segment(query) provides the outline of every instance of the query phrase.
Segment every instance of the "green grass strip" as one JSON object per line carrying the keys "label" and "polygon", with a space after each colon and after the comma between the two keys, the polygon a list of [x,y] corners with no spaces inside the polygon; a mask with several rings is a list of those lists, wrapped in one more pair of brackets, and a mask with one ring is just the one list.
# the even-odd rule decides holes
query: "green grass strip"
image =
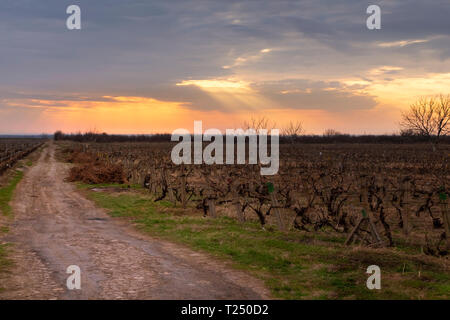
{"label": "green grass strip", "polygon": [[9,204],[12,198],[15,189],[17,185],[23,177],[23,172],[21,171],[16,171],[14,176],[13,177],[5,187],[0,188],[0,211],[5,215],[10,215],[12,214],[12,210],[10,205]]}
{"label": "green grass strip", "polygon": [[[7,258],[8,248],[9,244],[0,244],[0,274],[4,272],[7,272],[13,264],[11,260]],[[0,291],[1,293],[4,289],[1,285],[2,285],[0,282]]]}

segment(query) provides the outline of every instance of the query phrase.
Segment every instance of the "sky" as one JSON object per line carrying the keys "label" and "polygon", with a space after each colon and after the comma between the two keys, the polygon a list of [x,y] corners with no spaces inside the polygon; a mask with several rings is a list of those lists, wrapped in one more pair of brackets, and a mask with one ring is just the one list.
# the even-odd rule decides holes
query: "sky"
{"label": "sky", "polygon": [[[170,132],[180,127],[193,131],[193,120],[202,120],[204,128],[237,128],[250,118],[266,117],[277,127],[282,128],[290,122],[302,121],[307,134],[322,134],[327,128],[354,134],[381,134],[398,132],[401,113],[420,96],[450,93],[450,0],[399,0],[377,1],[345,0],[249,0],[245,1],[183,0],[158,1],[144,0],[1,0],[0,5],[0,134],[27,134],[52,133],[57,130],[72,132],[92,130],[120,134]],[[368,5],[378,5],[381,9],[381,30],[369,30],[366,25]],[[78,5],[81,10],[81,30],[67,30],[68,5]]]}

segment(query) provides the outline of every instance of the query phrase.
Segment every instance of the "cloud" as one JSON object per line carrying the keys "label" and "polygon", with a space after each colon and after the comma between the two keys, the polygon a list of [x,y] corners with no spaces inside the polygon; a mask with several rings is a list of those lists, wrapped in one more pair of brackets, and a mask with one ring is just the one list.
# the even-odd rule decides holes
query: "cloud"
{"label": "cloud", "polygon": [[404,40],[389,42],[383,42],[378,44],[379,47],[388,47],[386,48],[393,47],[404,47],[413,44],[421,43],[425,43],[429,41],[428,39],[417,39],[415,40]]}
{"label": "cloud", "polygon": [[205,101],[194,100],[184,107],[194,110],[219,110],[225,112],[233,112],[245,110],[284,109],[325,110],[334,112],[360,109],[372,109],[376,104],[374,97],[361,90],[364,86],[347,85],[337,81],[314,81],[303,79],[293,79],[252,83],[248,83],[223,79],[211,79],[209,80],[190,80],[182,81],[177,85],[198,88],[214,102],[204,106]]}
{"label": "cloud", "polygon": [[[64,109],[66,100],[90,107],[92,101],[108,103],[113,107],[118,103],[105,97],[141,97],[166,102],[174,102],[187,110],[216,111],[235,114],[241,110],[294,109],[326,110],[332,112],[373,109],[384,90],[369,91],[374,88],[372,81],[387,83],[398,78],[423,79],[429,74],[450,73],[450,3],[446,0],[379,1],[382,11],[382,30],[370,31],[365,27],[367,2],[348,0],[285,0],[237,1],[175,0],[171,1],[113,0],[77,0],[82,12],[82,31],[72,32],[65,29],[66,9],[73,2],[68,0],[47,0],[44,6],[40,1],[22,0],[1,0],[0,5],[0,71],[0,93],[3,103],[21,105],[25,109],[44,108]],[[218,88],[210,85],[216,80],[244,83],[246,90],[233,90],[231,83],[223,83]]]}
{"label": "cloud", "polygon": [[221,67],[224,69],[229,69],[233,68],[256,62],[256,61],[260,60],[266,55],[272,51],[274,49],[266,48],[261,50],[258,53],[254,54],[249,54],[237,57],[231,65],[227,65]]}
{"label": "cloud", "polygon": [[248,83],[242,81],[224,80],[219,79],[217,80],[184,80],[176,84],[178,86],[188,86],[193,85],[201,88],[207,90],[222,90],[245,91],[249,90]]}
{"label": "cloud", "polygon": [[272,101],[274,106],[280,108],[314,110],[323,110],[335,112],[362,109],[370,109],[376,106],[375,97],[370,95],[355,87],[348,86],[343,83],[335,81],[313,81],[302,79],[291,79],[281,81],[261,83],[255,87],[261,94]]}
{"label": "cloud", "polygon": [[374,68],[370,70],[369,69],[369,74],[372,75],[379,76],[377,75],[393,74],[397,73],[405,68],[393,66],[382,66],[380,67]]}

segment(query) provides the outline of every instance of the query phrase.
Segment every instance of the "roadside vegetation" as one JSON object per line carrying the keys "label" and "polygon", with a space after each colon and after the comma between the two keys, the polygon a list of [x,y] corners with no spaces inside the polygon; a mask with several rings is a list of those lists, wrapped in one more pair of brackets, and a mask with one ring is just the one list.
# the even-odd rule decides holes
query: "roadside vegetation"
{"label": "roadside vegetation", "polygon": [[[10,261],[7,257],[8,244],[0,244],[0,273],[7,271],[8,269],[12,264],[11,259]],[[1,283],[0,285],[0,291],[2,290]]]}
{"label": "roadside vegetation", "polygon": [[[9,231],[9,227],[2,224],[3,221],[12,215],[12,210],[10,204],[9,204],[12,199],[14,191],[17,185],[23,177],[23,171],[16,170],[13,175],[9,178],[4,186],[0,186],[0,274],[8,271],[12,264],[12,261],[8,257],[9,244],[1,242],[1,237]],[[3,290],[0,282],[0,292]]]}
{"label": "roadside vegetation", "polygon": [[[16,148],[18,151],[14,153],[14,157],[9,159],[8,161],[7,170],[3,165],[1,170],[0,181],[0,274],[6,272],[11,269],[13,262],[8,256],[11,244],[2,241],[2,237],[8,233],[10,229],[7,222],[9,221],[13,214],[13,213],[10,203],[14,195],[15,190],[18,184],[23,179],[25,167],[30,167],[33,165],[33,161],[38,156],[39,152],[43,148],[43,144],[41,140],[32,141],[24,143],[20,140],[14,141],[10,141],[7,139],[2,143],[8,143],[9,145],[16,143],[18,147]],[[0,292],[3,290],[0,282]]]}
{"label": "roadside vegetation", "polygon": [[[427,152],[428,145],[310,145],[307,149],[295,144],[282,146],[281,173],[268,183],[252,170],[228,166],[225,171],[220,168],[172,166],[166,157],[170,150],[171,144],[137,143],[132,144],[110,143],[95,143],[83,144],[60,141],[60,158],[73,163],[68,179],[77,183],[81,190],[100,207],[106,208],[111,216],[129,220],[150,236],[186,245],[193,249],[205,252],[262,280],[275,298],[284,299],[450,299],[450,270],[446,228],[447,220],[448,169],[445,165],[448,147],[441,144],[440,158]],[[371,264],[381,268],[381,290],[369,290],[365,284],[368,278],[367,269]],[[359,220],[368,222],[363,229]],[[275,194],[275,202],[269,194]]]}
{"label": "roadside vegetation", "polygon": [[0,187],[0,210],[3,215],[7,215],[8,216],[12,214],[12,210],[9,203],[12,199],[13,193],[17,185],[23,177],[23,172],[16,169],[15,173],[7,185],[3,187]]}
{"label": "roadside vegetation", "polygon": [[[12,216],[12,211],[9,202],[11,201],[13,194],[15,188],[23,176],[23,172],[17,170],[6,186],[0,188],[0,215],[7,216]],[[10,268],[12,264],[11,260],[7,256],[9,243],[2,243],[0,238],[0,274],[6,272]],[[1,222],[4,219],[0,219],[0,237],[8,232],[9,230],[8,226],[3,226]],[[0,292],[3,290],[0,282]]]}

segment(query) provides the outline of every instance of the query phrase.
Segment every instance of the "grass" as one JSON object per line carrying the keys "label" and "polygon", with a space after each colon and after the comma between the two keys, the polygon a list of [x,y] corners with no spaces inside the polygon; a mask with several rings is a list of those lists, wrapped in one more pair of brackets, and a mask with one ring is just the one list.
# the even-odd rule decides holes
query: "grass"
{"label": "grass", "polygon": [[[23,172],[16,170],[12,177],[5,186],[0,188],[0,214],[8,216],[12,215],[12,210],[9,204],[12,198],[15,189],[17,185],[23,177]],[[7,258],[8,244],[0,244],[0,273],[5,272],[9,269],[12,264],[12,262]],[[0,226],[0,236],[10,231],[7,226]],[[0,293],[3,289],[0,284]]]}
{"label": "grass", "polygon": [[0,272],[2,272],[6,270],[11,264],[11,262],[7,257],[8,244],[0,244]]}
{"label": "grass", "polygon": [[[23,177],[24,173],[20,170],[16,170],[12,175],[5,185],[0,187],[0,214],[7,216],[12,216],[12,209],[9,203],[11,202],[16,187]],[[8,253],[8,247],[11,245],[7,243],[0,243],[0,273],[7,272],[12,265],[12,261],[7,257]],[[9,232],[9,227],[0,225],[0,236],[1,236]],[[25,163],[26,166],[32,166],[32,161],[28,159]],[[0,285],[0,292],[4,290]]]}
{"label": "grass", "polygon": [[12,178],[8,183],[7,185],[1,188],[0,189],[0,212],[1,212],[5,215],[10,215],[12,214],[12,210],[9,204],[12,198],[13,194],[14,191],[17,185],[23,177],[23,172],[17,170]]}
{"label": "grass", "polygon": [[[132,218],[138,225],[141,230],[153,236],[187,245],[194,249],[206,252],[224,260],[232,262],[233,266],[246,271],[263,280],[275,298],[290,299],[448,299],[450,295],[450,275],[441,262],[436,259],[419,255],[408,254],[401,250],[389,249],[348,248],[343,245],[341,239],[326,233],[313,233],[266,231],[262,230],[257,223],[249,222],[242,224],[232,219],[224,217],[212,219],[194,215],[187,215],[183,210],[165,202],[154,203],[151,196],[137,192],[92,192],[89,185],[79,185],[80,189],[85,189],[88,196],[100,206],[106,208],[111,216]],[[382,273],[382,290],[369,290],[366,286],[367,275],[365,270],[372,264],[379,265]]]}
{"label": "grass", "polygon": [[[0,273],[7,272],[12,265],[12,261],[7,258],[8,244],[0,244]],[[1,282],[0,285],[0,292],[4,290],[1,286]]]}

